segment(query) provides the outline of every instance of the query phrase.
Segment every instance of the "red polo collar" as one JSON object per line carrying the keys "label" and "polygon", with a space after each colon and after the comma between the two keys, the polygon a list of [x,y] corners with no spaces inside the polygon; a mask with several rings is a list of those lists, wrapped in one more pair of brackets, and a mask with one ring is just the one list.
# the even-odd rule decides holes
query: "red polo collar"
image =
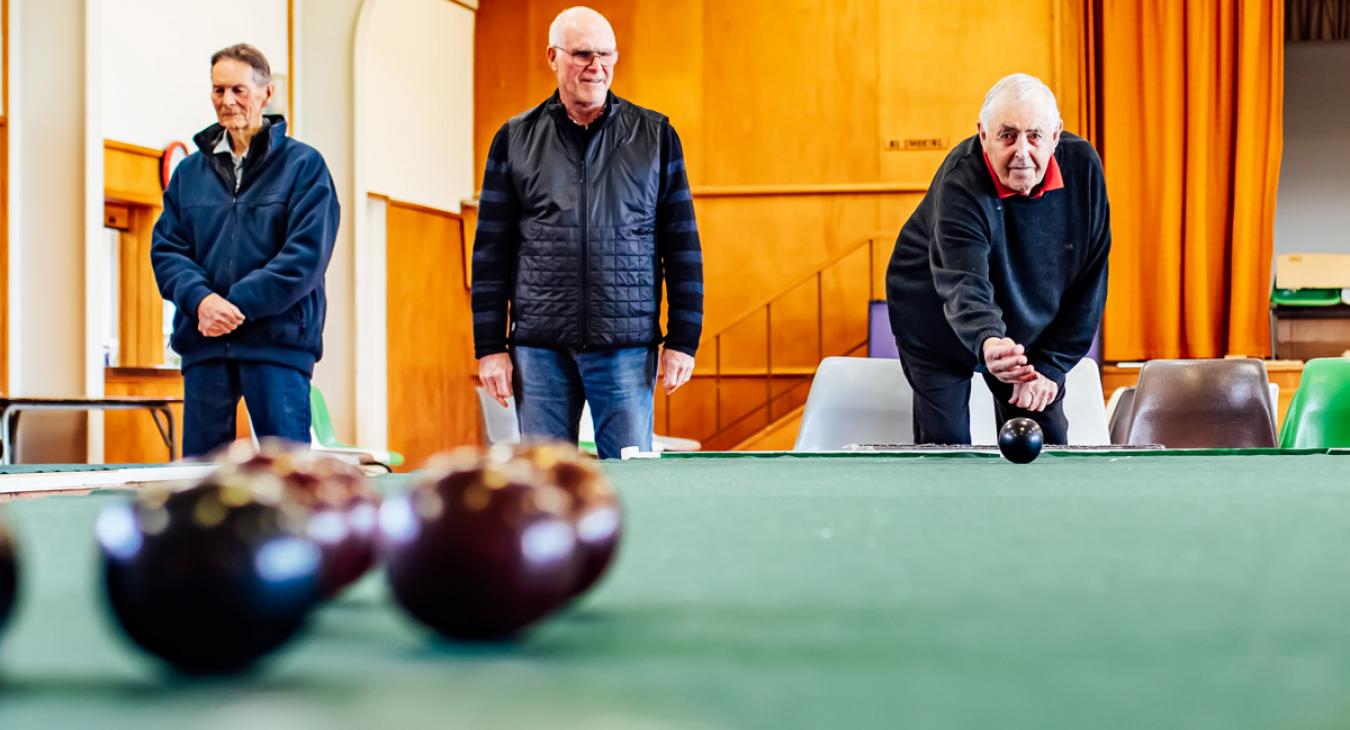
{"label": "red polo collar", "polygon": [[[1052,156],[1046,173],[1041,183],[1026,197],[1039,198],[1046,192],[1063,188],[1064,184],[1061,171],[1056,158]],[[986,153],[982,153],[983,159],[991,177],[999,199],[1005,199],[1019,194],[1018,192],[1006,187],[1001,181],[992,166],[991,162]]]}

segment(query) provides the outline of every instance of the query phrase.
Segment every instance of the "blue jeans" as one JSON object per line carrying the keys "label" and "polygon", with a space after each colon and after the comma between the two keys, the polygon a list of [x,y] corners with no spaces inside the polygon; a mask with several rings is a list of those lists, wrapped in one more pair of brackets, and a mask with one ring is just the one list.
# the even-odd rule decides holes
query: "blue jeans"
{"label": "blue jeans", "polygon": [[601,459],[620,458],[622,447],[637,446],[644,451],[651,451],[654,418],[653,401],[657,367],[657,348],[639,347],[589,352],[571,350],[517,346],[512,349],[514,395],[522,438],[544,438],[577,443],[582,406],[589,401],[595,426],[597,452]]}
{"label": "blue jeans", "polygon": [[310,443],[310,375],[289,367],[262,362],[214,359],[192,365],[184,370],[184,418],[183,453],[185,457],[204,456],[236,439],[236,409],[240,396],[244,398],[254,432],[258,438],[277,437],[304,444]]}

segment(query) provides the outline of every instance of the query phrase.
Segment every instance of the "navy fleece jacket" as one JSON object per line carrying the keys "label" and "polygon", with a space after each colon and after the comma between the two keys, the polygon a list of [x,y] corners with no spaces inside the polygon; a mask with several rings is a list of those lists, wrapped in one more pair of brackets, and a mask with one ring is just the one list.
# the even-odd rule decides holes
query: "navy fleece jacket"
{"label": "navy fleece jacket", "polygon": [[[162,214],[154,228],[151,257],[159,289],[177,307],[171,343],[186,367],[209,359],[228,358],[268,362],[290,366],[309,374],[322,353],[322,336],[326,312],[324,276],[334,248],[340,213],[335,187],[322,156],[313,148],[287,137],[284,118],[269,115],[266,126],[253,139],[245,161],[241,183],[236,191],[233,163],[229,154],[212,152],[224,129],[215,124],[193,137],[198,149],[180,164],[164,194]],[[246,319],[238,329],[221,337],[205,337],[197,331],[197,308],[210,293],[219,294],[240,309]]]}

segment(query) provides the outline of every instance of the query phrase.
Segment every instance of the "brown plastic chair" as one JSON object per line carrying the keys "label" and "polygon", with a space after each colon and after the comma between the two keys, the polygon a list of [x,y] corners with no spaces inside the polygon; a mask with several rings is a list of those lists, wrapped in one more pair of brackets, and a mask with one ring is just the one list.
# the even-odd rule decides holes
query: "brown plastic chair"
{"label": "brown plastic chair", "polygon": [[1128,433],[1132,414],[1136,386],[1120,387],[1113,394],[1113,402],[1108,408],[1109,414],[1108,425],[1110,444],[1127,444]]}
{"label": "brown plastic chair", "polygon": [[1255,359],[1206,359],[1202,360],[1156,360],[1147,362],[1141,370],[1128,427],[1127,443],[1132,445],[1159,444],[1172,448],[1248,448],[1275,447],[1277,442],[1274,424],[1274,411],[1269,392],[1267,375],[1263,362]]}

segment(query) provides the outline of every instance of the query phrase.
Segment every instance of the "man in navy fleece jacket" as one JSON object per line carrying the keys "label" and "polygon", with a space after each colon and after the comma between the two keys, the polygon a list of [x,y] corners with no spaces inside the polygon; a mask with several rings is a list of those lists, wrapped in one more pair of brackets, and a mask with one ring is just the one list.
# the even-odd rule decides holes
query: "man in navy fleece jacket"
{"label": "man in navy fleece jacket", "polygon": [[183,455],[201,456],[234,439],[236,403],[244,397],[255,433],[308,444],[310,423],[309,384],[315,362],[321,357],[326,304],[323,279],[334,248],[340,210],[332,178],[319,152],[286,136],[283,117],[262,114],[274,91],[268,62],[258,50],[242,43],[217,52],[211,59],[212,99],[219,121],[194,137],[198,150],[179,165],[163,197],[163,212],[154,229],[151,259],[161,294],[176,305],[171,345],[182,357],[185,394]]}

